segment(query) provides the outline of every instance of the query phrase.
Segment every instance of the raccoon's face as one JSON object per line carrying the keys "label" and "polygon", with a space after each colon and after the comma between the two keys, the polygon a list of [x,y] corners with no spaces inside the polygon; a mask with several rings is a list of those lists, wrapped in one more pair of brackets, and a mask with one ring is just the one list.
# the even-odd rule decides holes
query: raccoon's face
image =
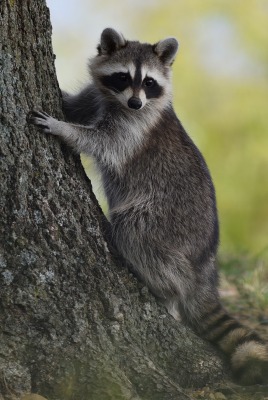
{"label": "raccoon's face", "polygon": [[108,75],[104,74],[100,77],[101,85],[108,90],[125,106],[131,109],[138,110],[144,107],[150,99],[162,97],[165,83],[163,77],[155,71],[150,71],[147,67],[130,62],[125,64],[111,65],[109,67],[110,72]]}
{"label": "raccoon's face", "polygon": [[163,106],[170,101],[171,94],[170,81],[170,69],[171,65],[174,60],[178,47],[176,39],[172,38],[166,39],[154,45],[144,44],[137,42],[126,41],[123,36],[110,28],[106,28],[101,35],[101,42],[98,47],[99,55],[93,59],[90,65],[91,74],[96,84],[108,98],[118,102],[126,108],[130,110],[140,110],[147,106]]}

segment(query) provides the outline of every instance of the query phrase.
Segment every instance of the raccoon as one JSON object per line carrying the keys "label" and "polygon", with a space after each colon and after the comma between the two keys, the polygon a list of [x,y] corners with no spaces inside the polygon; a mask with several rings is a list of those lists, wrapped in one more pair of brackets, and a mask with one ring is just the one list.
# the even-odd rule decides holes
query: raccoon
{"label": "raccoon", "polygon": [[63,109],[68,122],[58,121],[41,110],[30,113],[29,122],[41,128],[43,132],[58,136],[78,153],[83,152],[93,156],[102,176],[104,189],[108,200],[112,239],[121,255],[125,258],[139,278],[145,282],[153,293],[164,302],[172,315],[192,327],[197,334],[219,346],[229,356],[234,376],[239,383],[245,385],[268,382],[268,346],[256,333],[243,326],[226,312],[220,302],[218,291],[218,276],[215,261],[219,239],[219,231],[215,193],[209,170],[202,155],[184,129],[172,108],[171,67],[178,49],[178,41],[174,38],[167,38],[153,45],[136,41],[127,41],[122,35],[109,27],[102,32],[97,55],[89,61],[89,67],[92,83],[76,95],[63,94]]}

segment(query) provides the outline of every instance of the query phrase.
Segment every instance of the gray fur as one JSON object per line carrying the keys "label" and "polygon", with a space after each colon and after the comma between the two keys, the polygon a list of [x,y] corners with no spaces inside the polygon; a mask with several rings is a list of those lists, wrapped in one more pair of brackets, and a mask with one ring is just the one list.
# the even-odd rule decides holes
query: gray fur
{"label": "gray fur", "polygon": [[[100,49],[107,48],[109,43],[116,42],[116,48],[109,56],[107,51],[101,50],[97,56],[91,60],[89,68],[94,82],[74,97],[63,92],[63,104],[66,117],[71,123],[60,121],[41,113],[35,113],[31,121],[42,127],[44,131],[59,136],[77,152],[83,152],[93,156],[101,172],[105,192],[108,200],[113,240],[119,251],[130,264],[135,272],[168,307],[179,311],[182,316],[195,321],[200,319],[209,304],[217,302],[217,274],[214,261],[218,242],[218,225],[214,189],[206,164],[202,156],[185,131],[174,113],[171,102],[170,75],[170,64],[177,50],[177,42],[173,39],[167,39],[154,46],[137,42],[125,42],[124,48],[118,45],[124,41],[113,32],[105,30],[102,35]],[[118,101],[119,95],[102,86],[100,71],[112,65],[128,65],[134,61],[149,70],[156,70],[165,84],[162,95],[147,102],[145,107],[138,111],[129,109]],[[106,37],[111,33],[110,40]]]}

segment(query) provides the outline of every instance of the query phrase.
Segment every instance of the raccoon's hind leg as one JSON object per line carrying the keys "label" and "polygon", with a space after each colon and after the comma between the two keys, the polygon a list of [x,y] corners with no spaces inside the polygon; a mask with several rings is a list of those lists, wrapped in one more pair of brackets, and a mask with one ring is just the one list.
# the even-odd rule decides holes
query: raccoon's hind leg
{"label": "raccoon's hind leg", "polygon": [[179,305],[177,297],[170,297],[172,298],[161,300],[161,301],[164,305],[166,308],[168,312],[174,319],[178,321],[182,321],[182,317],[179,309]]}

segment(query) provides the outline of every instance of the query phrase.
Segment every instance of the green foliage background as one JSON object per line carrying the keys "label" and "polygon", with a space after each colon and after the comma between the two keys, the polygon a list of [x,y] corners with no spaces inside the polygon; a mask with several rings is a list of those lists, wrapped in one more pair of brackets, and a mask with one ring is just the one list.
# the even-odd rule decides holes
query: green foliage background
{"label": "green foliage background", "polygon": [[[79,25],[71,30],[67,23],[54,36],[54,50],[59,60],[56,65],[61,86],[67,89],[75,86],[72,82],[86,82],[85,66],[87,57],[95,54],[95,47],[102,29],[109,25],[121,30],[128,39],[155,42],[168,36],[174,36],[180,41],[180,51],[174,66],[174,105],[180,119],[188,132],[205,156],[215,183],[221,224],[221,254],[240,254],[245,252],[256,255],[266,250],[268,245],[268,86],[268,0],[242,1],[223,0],[137,1],[80,0],[75,2],[79,15]],[[48,0],[53,19],[53,0]],[[53,24],[55,30],[57,22]],[[88,36],[84,34],[88,30]]]}

